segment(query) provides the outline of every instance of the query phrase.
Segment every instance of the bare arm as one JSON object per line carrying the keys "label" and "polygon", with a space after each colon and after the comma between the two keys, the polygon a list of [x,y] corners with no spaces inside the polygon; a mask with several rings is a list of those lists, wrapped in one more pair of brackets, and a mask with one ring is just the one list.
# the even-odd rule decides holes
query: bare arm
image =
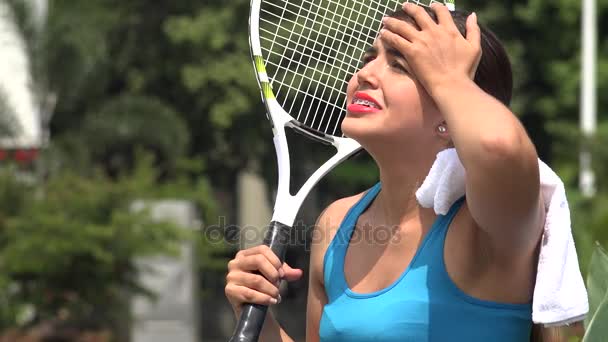
{"label": "bare arm", "polygon": [[[309,284],[307,302],[306,327],[306,342],[319,342],[319,325],[322,313],[323,307],[327,302],[327,298],[325,292],[322,280],[323,264],[323,257],[326,246],[325,242],[317,243],[313,240],[312,248],[311,248]],[[315,228],[316,232],[312,236],[317,236],[323,233],[324,229],[318,224],[323,221],[324,214],[322,214]]]}
{"label": "bare arm", "polygon": [[415,19],[421,30],[401,21],[389,18],[384,21],[386,29],[381,33],[383,39],[403,53],[418,79],[435,102],[446,123],[450,137],[467,172],[466,181],[467,204],[473,219],[488,238],[492,248],[502,260],[510,260],[516,257],[520,260],[528,260],[540,237],[544,215],[544,208],[541,201],[537,153],[523,126],[508,108],[476,85],[471,79],[481,58],[480,29],[474,15],[468,18],[466,24],[466,38],[459,33],[447,8],[441,5],[432,5],[439,22],[434,22],[421,7],[409,4],[403,9]]}
{"label": "bare arm", "polygon": [[306,336],[306,342],[317,342],[320,340],[319,331],[323,308],[328,302],[327,296],[325,290],[323,275],[323,263],[326,250],[338,229],[340,224],[350,207],[360,198],[362,194],[338,200],[326,208],[320,216],[315,226],[315,231],[313,235],[310,260],[310,266],[309,285],[307,301]]}
{"label": "bare arm", "polygon": [[537,154],[533,144],[522,126],[513,113],[499,101],[487,94],[470,80],[462,79],[435,91],[436,100],[444,116],[458,154],[466,170],[466,185],[467,201],[471,215],[480,228],[484,230],[496,244],[497,252],[507,257],[520,252],[532,252],[540,237],[544,215],[544,208],[540,196],[540,185]]}

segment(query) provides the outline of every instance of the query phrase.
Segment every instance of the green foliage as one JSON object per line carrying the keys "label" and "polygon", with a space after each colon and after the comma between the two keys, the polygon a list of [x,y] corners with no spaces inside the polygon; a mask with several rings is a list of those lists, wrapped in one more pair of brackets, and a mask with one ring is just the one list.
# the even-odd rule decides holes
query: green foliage
{"label": "green foliage", "polygon": [[178,161],[174,178],[169,182],[157,182],[159,170],[151,167],[153,160],[152,156],[144,154],[140,151],[138,161],[133,172],[134,176],[129,178],[140,195],[145,198],[162,199],[173,199],[177,198],[193,202],[201,211],[201,230],[196,235],[192,236],[196,245],[197,260],[200,264],[201,272],[211,271],[216,272],[224,272],[228,259],[224,256],[227,254],[228,248],[223,239],[210,239],[205,230],[206,222],[214,222],[219,213],[213,194],[213,187],[207,178],[201,176],[205,171],[204,161],[197,159],[188,159],[184,158]]}
{"label": "green foliage", "polygon": [[0,175],[1,186],[0,257],[5,283],[13,287],[13,292],[3,292],[3,297],[15,306],[33,305],[37,319],[56,317],[60,311],[72,318],[96,316],[108,324],[117,320],[124,312],[115,309],[124,306],[125,296],[132,294],[153,295],[138,282],[140,272],[135,263],[135,258],[151,255],[177,255],[179,243],[187,237],[180,228],[165,222],[158,222],[151,219],[147,212],[134,213],[130,207],[133,201],[141,197],[140,188],[153,179],[141,177],[143,172],[137,172],[113,182],[101,174],[94,178],[86,178],[67,171],[52,175],[44,184],[23,184],[18,178],[14,169],[6,168]]}
{"label": "green foliage", "polygon": [[196,99],[187,113],[187,119],[196,129],[193,133],[193,138],[196,145],[209,162],[209,169],[215,180],[223,184],[231,184],[234,172],[243,167],[248,165],[250,161],[268,157],[268,153],[272,154],[271,144],[268,138],[270,134],[250,58],[247,28],[249,8],[249,0],[236,0],[230,2],[211,0],[191,11],[168,17],[163,25],[164,31],[171,43],[167,48],[181,51],[186,58],[176,61],[181,83],[190,97]]}
{"label": "green foliage", "polygon": [[588,342],[602,341],[608,334],[608,325],[604,324],[608,321],[608,254],[602,249],[600,245],[596,245],[591,261],[589,273],[587,280],[587,285],[589,297],[589,303],[590,309],[585,324],[586,332],[582,342]]}
{"label": "green foliage", "polygon": [[204,172],[204,166],[200,161],[184,159],[177,161],[177,177],[172,182],[159,182],[159,169],[154,166],[154,156],[139,150],[135,153],[134,167],[112,179],[99,172],[92,174],[78,174],[67,168],[60,168],[49,174],[43,184],[23,182],[19,179],[17,169],[10,167],[1,170],[0,177],[0,265],[4,270],[0,278],[0,329],[25,323],[33,319],[37,321],[59,317],[64,320],[92,319],[98,326],[116,329],[129,319],[128,297],[135,294],[155,296],[138,281],[141,272],[153,272],[155,269],[140,269],[134,261],[141,257],[162,255],[178,256],[180,243],[189,240],[196,244],[198,256],[204,270],[224,269],[227,261],[224,257],[226,246],[220,241],[209,242],[201,231],[187,232],[172,224],[152,220],[147,211],[134,212],[130,205],[137,199],[157,200],[178,198],[193,201],[207,217],[216,215],[209,182],[203,177],[191,178],[192,173]]}
{"label": "green foliage", "polygon": [[586,328],[589,328],[591,322],[598,309],[607,296],[608,294],[608,255],[599,244],[597,244],[590,262],[589,272],[587,278],[587,287],[589,298],[589,313],[585,324]]}
{"label": "green foliage", "polygon": [[[40,161],[48,180],[41,186],[28,185],[6,175],[0,178],[0,246],[6,246],[6,238],[14,239],[14,246],[5,250],[13,258],[30,251],[53,266],[47,269],[29,260],[16,260],[10,274],[0,274],[1,320],[24,315],[25,291],[14,286],[17,272],[38,272],[39,285],[57,286],[56,294],[69,287],[52,279],[66,277],[61,267],[72,262],[86,272],[97,272],[84,266],[96,263],[103,266],[95,276],[114,276],[108,270],[112,261],[129,254],[147,253],[137,242],[147,227],[155,226],[144,217],[128,212],[124,206],[130,198],[187,198],[199,204],[206,222],[215,222],[218,210],[213,191],[232,192],[236,171],[257,163],[270,184],[274,184],[275,161],[268,127],[251,65],[247,38],[248,0],[158,1],[131,0],[49,1],[49,18],[43,30],[35,31],[23,1],[9,0],[28,42],[36,81],[58,95],[51,126],[53,142]],[[580,0],[511,0],[507,2],[472,0],[457,3],[458,7],[477,11],[481,23],[495,30],[506,45],[513,62],[515,91],[512,108],[520,117],[535,142],[541,157],[557,170],[566,183],[572,211],[574,233],[583,269],[590,263],[593,241],[608,244],[607,224],[608,190],[604,181],[608,175],[606,110],[608,97],[598,97],[600,123],[597,136],[589,140],[577,135],[580,74]],[[377,170],[369,158],[350,161],[331,174],[320,188],[327,199],[360,191],[377,179]],[[590,145],[600,193],[592,200],[584,199],[576,190],[579,147]],[[200,239],[203,268],[225,269],[224,246]],[[605,94],[608,86],[608,40],[599,39],[598,94]],[[599,38],[607,31],[608,2],[598,1]],[[307,165],[316,159],[304,148],[295,148],[294,158]],[[111,178],[93,165],[117,165]],[[116,254],[98,246],[109,241],[116,242]],[[128,287],[128,282],[113,278],[101,282]],[[136,159],[139,148],[159,154]],[[103,157],[118,149],[122,160]],[[112,240],[112,235],[125,233],[125,241]],[[58,237],[75,240],[83,246],[73,246]],[[44,297],[27,299],[42,304]],[[43,247],[44,238],[53,243]],[[230,199],[222,203],[230,208]],[[86,252],[87,258],[77,256]]]}
{"label": "green foliage", "polygon": [[159,166],[163,172],[170,172],[174,169],[178,159],[186,153],[186,149],[189,142],[189,132],[181,116],[170,107],[157,98],[138,95],[130,95],[126,94],[116,98],[107,100],[100,109],[89,114],[85,117],[81,131],[84,142],[88,147],[93,160],[101,162],[113,175],[121,170],[131,169],[135,154],[135,150],[139,147],[143,147],[155,154]]}
{"label": "green foliage", "polygon": [[608,298],[604,298],[590,323],[587,331],[582,341],[585,342],[598,342],[603,340],[608,334],[608,326],[604,323],[608,321]]}
{"label": "green foliage", "polygon": [[[41,63],[46,67],[46,78],[53,91],[59,94],[56,111],[53,118],[52,127],[60,132],[67,128],[71,128],[78,124],[84,111],[82,106],[89,106],[104,98],[103,91],[108,81],[108,64],[113,58],[108,37],[114,32],[110,31],[121,21],[120,12],[116,11],[110,2],[91,1],[79,2],[61,0],[49,1],[49,12],[48,23],[45,28],[41,43],[43,51]],[[73,111],[78,111],[76,115],[65,115]]]}

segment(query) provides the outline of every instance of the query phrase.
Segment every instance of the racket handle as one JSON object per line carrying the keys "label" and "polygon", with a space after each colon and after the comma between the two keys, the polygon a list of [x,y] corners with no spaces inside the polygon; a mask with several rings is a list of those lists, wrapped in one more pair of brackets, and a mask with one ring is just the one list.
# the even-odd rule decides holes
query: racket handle
{"label": "racket handle", "polygon": [[[232,337],[230,338],[229,342],[257,342],[264,323],[268,308],[266,305],[254,304],[243,304],[239,320]],[[289,240],[289,235],[291,227],[275,221],[271,221],[263,243],[270,247],[282,263],[284,260]]]}

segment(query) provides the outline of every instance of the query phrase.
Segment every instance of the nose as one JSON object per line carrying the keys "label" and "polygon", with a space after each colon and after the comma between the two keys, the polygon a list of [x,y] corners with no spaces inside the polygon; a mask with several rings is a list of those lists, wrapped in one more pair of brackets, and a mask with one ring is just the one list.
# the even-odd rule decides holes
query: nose
{"label": "nose", "polygon": [[357,73],[357,80],[360,85],[366,85],[373,88],[377,87],[379,83],[380,73],[385,69],[381,67],[381,64],[380,58],[376,58],[371,61],[365,64]]}

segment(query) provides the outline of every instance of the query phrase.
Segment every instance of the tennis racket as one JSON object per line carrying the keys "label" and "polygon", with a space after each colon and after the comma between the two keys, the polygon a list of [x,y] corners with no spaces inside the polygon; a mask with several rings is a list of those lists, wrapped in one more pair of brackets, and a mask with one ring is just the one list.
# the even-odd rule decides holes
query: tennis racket
{"label": "tennis racket", "polygon": [[[278,165],[278,185],[273,214],[264,242],[283,262],[291,228],[302,203],[310,191],[320,179],[340,163],[360,150],[361,146],[355,141],[343,135],[340,126],[346,112],[346,91],[348,80],[359,68],[361,56],[376,38],[384,15],[401,7],[404,0],[252,0],[249,21],[251,53],[258,83],[272,128]],[[290,191],[290,157],[285,129],[291,129],[319,143],[333,146],[336,152],[311,175],[294,195]],[[245,304],[231,342],[257,341],[262,328],[268,307],[263,305]],[[420,5],[429,6],[434,0],[409,1]],[[453,0],[446,0],[445,4],[453,11]]]}

